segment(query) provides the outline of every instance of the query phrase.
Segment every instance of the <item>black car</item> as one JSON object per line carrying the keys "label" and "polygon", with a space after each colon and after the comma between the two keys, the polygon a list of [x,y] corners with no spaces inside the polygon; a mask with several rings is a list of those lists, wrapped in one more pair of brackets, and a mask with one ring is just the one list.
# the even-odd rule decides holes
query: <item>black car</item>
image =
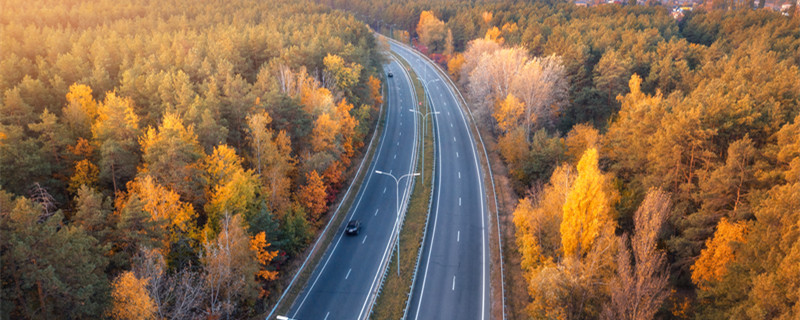
{"label": "black car", "polygon": [[394,77],[393,76],[393,73],[392,72],[388,72],[387,76],[390,78]]}
{"label": "black car", "polygon": [[345,229],[345,233],[349,235],[356,235],[359,233],[361,225],[359,220],[351,220],[347,225]]}

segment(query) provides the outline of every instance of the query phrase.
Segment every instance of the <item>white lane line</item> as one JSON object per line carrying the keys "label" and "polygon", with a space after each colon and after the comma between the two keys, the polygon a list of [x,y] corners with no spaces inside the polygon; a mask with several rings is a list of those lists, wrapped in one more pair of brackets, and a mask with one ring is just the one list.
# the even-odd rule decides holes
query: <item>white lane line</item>
{"label": "white lane line", "polygon": [[396,159],[397,155],[395,153],[394,158],[395,159]]}
{"label": "white lane line", "polygon": [[386,186],[383,191],[384,195],[386,191]]}
{"label": "white lane line", "polygon": [[364,244],[366,239],[367,239],[367,237],[365,234],[363,241],[362,239],[362,244]]}
{"label": "white lane line", "polygon": [[400,142],[398,140],[397,145],[398,147]]}
{"label": "white lane line", "polygon": [[462,204],[462,199],[463,198],[459,197],[459,206],[463,205]]}
{"label": "white lane line", "polygon": [[454,135],[453,139],[455,143],[456,141],[456,137]]}
{"label": "white lane line", "polygon": [[374,215],[374,216],[378,216],[377,215],[379,211],[379,209],[376,209],[376,211]]}
{"label": "white lane line", "polygon": [[331,312],[327,312],[326,316],[325,316],[324,320],[327,320],[330,313]]}
{"label": "white lane line", "polygon": [[457,151],[456,153],[456,157],[458,158],[459,157],[459,153]]}
{"label": "white lane line", "polygon": [[402,132],[403,131],[399,132],[399,135],[402,136]]}
{"label": "white lane line", "polygon": [[348,271],[347,275],[346,275],[345,279],[348,279],[350,274],[352,270],[351,267]]}
{"label": "white lane line", "polygon": [[452,121],[450,124],[451,129],[453,126]]}
{"label": "white lane line", "polygon": [[460,242],[460,229],[457,234],[457,242]]}
{"label": "white lane line", "polygon": [[458,178],[461,179],[461,174],[459,170],[458,174]]}
{"label": "white lane line", "polygon": [[453,279],[451,291],[454,291],[455,285],[455,278],[456,278],[454,274]]}

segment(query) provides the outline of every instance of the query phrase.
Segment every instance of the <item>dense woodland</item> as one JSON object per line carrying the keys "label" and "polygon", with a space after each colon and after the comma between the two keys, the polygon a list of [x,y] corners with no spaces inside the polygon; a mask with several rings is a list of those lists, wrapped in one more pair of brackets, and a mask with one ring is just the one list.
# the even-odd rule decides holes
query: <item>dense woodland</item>
{"label": "dense woodland", "polygon": [[303,250],[324,221],[328,206],[341,190],[345,171],[360,151],[381,105],[380,57],[370,30],[354,17],[307,1],[261,1],[35,0],[31,1],[1,0],[0,5],[0,197],[0,247],[2,271],[2,319],[104,318],[137,319],[164,318],[247,318],[264,311],[265,301],[285,266]]}
{"label": "dense woodland", "polygon": [[[358,153],[381,101],[377,47],[364,21],[400,39],[408,39],[450,71],[467,96],[478,122],[492,133],[521,201],[511,213],[528,294],[526,313],[530,318],[605,319],[689,318],[794,319],[800,316],[800,73],[800,15],[786,17],[768,10],[696,10],[677,22],[663,6],[609,6],[582,8],[562,2],[333,0],[319,1],[330,7],[303,1],[110,1],[0,0],[0,259],[2,267],[2,318],[248,317],[260,311],[283,267],[306,246],[341,187],[344,172]],[[711,8],[727,8],[726,1],[713,1]]]}
{"label": "dense woodland", "polygon": [[[447,68],[463,89],[479,122],[494,134],[520,200],[513,213],[517,244],[528,293],[527,315],[532,318],[589,319],[699,318],[704,319],[797,319],[800,313],[800,120],[800,13],[788,17],[765,9],[697,10],[676,22],[666,7],[605,5],[583,9],[567,3],[504,1],[332,1],[332,6],[349,11],[403,40],[411,39],[417,47]],[[728,8],[724,1],[715,1],[710,7]]]}

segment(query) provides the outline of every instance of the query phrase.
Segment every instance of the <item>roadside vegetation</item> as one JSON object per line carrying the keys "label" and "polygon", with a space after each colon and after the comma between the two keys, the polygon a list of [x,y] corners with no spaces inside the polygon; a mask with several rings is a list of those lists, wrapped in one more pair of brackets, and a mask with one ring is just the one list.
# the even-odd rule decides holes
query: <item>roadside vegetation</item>
{"label": "roadside vegetation", "polygon": [[382,61],[370,29],[351,16],[308,1],[262,1],[240,0],[212,4],[194,1],[16,1],[4,1],[0,15],[0,211],[2,286],[1,318],[246,318],[261,314],[291,276],[311,240],[329,220],[329,205],[336,201],[363,148],[382,103],[380,74]]}
{"label": "roadside vegetation", "polygon": [[676,21],[666,7],[656,4],[581,8],[569,3],[499,1],[487,2],[454,1],[334,1],[331,6],[364,15],[370,24],[412,44],[446,68],[461,87],[483,131],[490,133],[487,144],[502,160],[506,191],[500,191],[506,232],[515,233],[504,255],[516,263],[507,272],[511,318],[713,318],[797,318],[798,275],[795,266],[800,242],[792,228],[800,221],[800,183],[798,179],[800,106],[800,16],[795,8],[787,15],[723,1],[711,1]]}

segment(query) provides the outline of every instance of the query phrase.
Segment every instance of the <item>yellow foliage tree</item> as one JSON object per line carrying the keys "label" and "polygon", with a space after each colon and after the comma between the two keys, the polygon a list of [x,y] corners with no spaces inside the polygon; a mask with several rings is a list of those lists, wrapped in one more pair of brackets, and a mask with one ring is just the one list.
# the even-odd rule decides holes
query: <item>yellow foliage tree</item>
{"label": "yellow foliage tree", "polygon": [[333,109],[334,103],[334,99],[332,93],[327,88],[321,87],[316,87],[309,83],[302,86],[300,96],[300,102],[306,112],[312,115],[317,116],[323,113],[329,112]]}
{"label": "yellow foliage tree", "polygon": [[149,175],[138,177],[127,185],[129,196],[133,195],[138,196],[142,203],[144,211],[149,213],[153,221],[166,221],[167,223],[169,238],[164,240],[164,248],[169,248],[170,244],[178,240],[184,235],[194,236],[196,232],[193,224],[197,216],[191,204],[180,201],[180,196],[175,192],[170,190],[165,187],[160,185]]}
{"label": "yellow foliage tree", "polygon": [[491,21],[493,17],[493,13],[492,12],[484,11],[482,14],[482,19],[484,23],[488,25]]}
{"label": "yellow foliage tree", "polygon": [[370,76],[367,81],[367,86],[369,89],[370,95],[370,99],[373,103],[376,108],[383,104],[383,98],[381,94],[381,81],[377,78],[373,76]]}
{"label": "yellow foliage tree", "polygon": [[294,169],[295,160],[291,155],[291,142],[287,133],[282,130],[276,135],[267,126],[271,121],[270,116],[266,112],[248,116],[249,137],[253,158],[251,162],[255,165],[255,169],[261,181],[263,193],[268,200],[268,205],[275,214],[281,215],[289,206],[291,180],[289,176]]}
{"label": "yellow foliage tree", "polygon": [[577,165],[578,176],[571,189],[563,206],[563,217],[560,227],[563,248],[565,256],[575,256],[582,257],[590,251],[595,241],[601,234],[612,235],[614,231],[614,223],[611,218],[612,202],[616,198],[610,192],[607,179],[598,168],[598,152],[594,147],[584,153]]}
{"label": "yellow foliage tree", "polygon": [[511,131],[518,126],[520,118],[524,111],[523,105],[513,94],[509,93],[505,99],[499,102],[495,109],[494,116],[501,131],[506,132]]}
{"label": "yellow foliage tree", "polygon": [[97,166],[87,159],[83,159],[75,163],[73,175],[70,178],[68,189],[71,193],[77,192],[81,186],[85,185],[91,187],[95,187],[98,181],[99,171]]}
{"label": "yellow foliage tree", "polygon": [[311,140],[312,150],[315,152],[329,151],[335,146],[336,134],[338,131],[338,124],[329,114],[325,113],[317,118],[312,134]]}
{"label": "yellow foliage tree", "polygon": [[493,28],[488,29],[485,35],[484,39],[486,40],[493,41],[500,44],[504,43],[504,39],[501,35],[502,33],[500,29],[496,27],[491,27]]}
{"label": "yellow foliage tree", "polygon": [[416,30],[419,37],[419,41],[426,46],[429,47],[432,52],[437,52],[444,47],[447,32],[445,28],[444,22],[436,18],[433,11],[422,11],[420,14],[420,18]]}
{"label": "yellow foliage tree", "polygon": [[333,54],[328,54],[323,60],[326,70],[332,74],[337,85],[341,89],[347,94],[349,95],[357,84],[363,67],[357,63],[346,63],[340,56]]}
{"label": "yellow foliage tree", "polygon": [[510,23],[506,22],[502,27],[502,32],[506,33],[507,34],[513,33],[519,30],[518,25],[514,22]]}
{"label": "yellow foliage tree", "polygon": [[448,61],[447,65],[449,74],[457,80],[461,74],[461,70],[465,62],[465,58],[463,54],[457,53],[451,57]]}
{"label": "yellow foliage tree", "polygon": [[150,175],[157,181],[179,194],[183,199],[198,205],[203,194],[202,189],[202,181],[200,165],[205,153],[194,131],[194,125],[185,125],[183,120],[178,114],[166,113],[158,129],[151,127],[146,132],[139,140],[141,146],[143,162],[139,171],[139,175]]}
{"label": "yellow foliage tree", "polygon": [[351,157],[355,154],[355,149],[361,147],[360,145],[356,145],[355,134],[356,134],[355,129],[358,125],[358,120],[349,112],[353,109],[353,105],[349,103],[344,99],[337,105],[335,115],[338,126],[338,133],[342,141],[342,147],[344,150],[344,154],[342,154],[340,159],[345,166],[349,166]]}
{"label": "yellow foliage tree", "polygon": [[720,220],[713,238],[706,241],[706,248],[702,250],[700,256],[691,268],[692,272],[692,280],[700,289],[707,289],[709,284],[718,281],[727,274],[729,262],[733,261],[735,254],[732,244],[736,242],[744,242],[747,231],[747,226],[742,222],[730,223],[726,217]]}
{"label": "yellow foliage tree", "polygon": [[149,281],[148,279],[139,279],[130,271],[125,271],[113,281],[111,294],[112,300],[110,315],[113,319],[128,320],[147,320],[156,318],[156,306],[154,300],[150,296],[146,288]]}
{"label": "yellow foliage tree", "polygon": [[209,188],[207,194],[208,201],[205,206],[205,211],[208,216],[208,226],[215,232],[219,231],[219,221],[226,214],[234,215],[239,214],[245,214],[256,203],[257,191],[259,186],[257,178],[252,170],[245,170],[242,166],[242,160],[230,146],[220,145],[215,148],[211,155],[207,156],[204,162],[204,167],[210,181]]}

